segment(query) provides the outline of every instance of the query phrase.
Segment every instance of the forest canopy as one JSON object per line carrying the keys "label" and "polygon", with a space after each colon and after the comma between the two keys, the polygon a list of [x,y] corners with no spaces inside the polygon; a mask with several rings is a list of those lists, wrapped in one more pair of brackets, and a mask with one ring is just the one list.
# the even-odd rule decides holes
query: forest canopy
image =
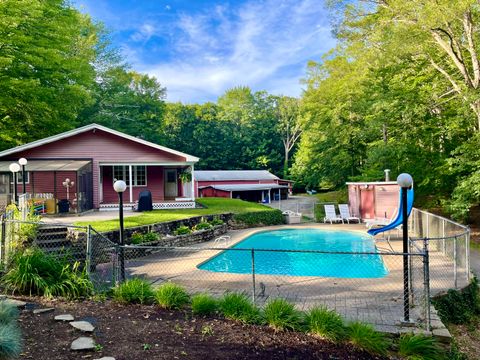
{"label": "forest canopy", "polygon": [[413,174],[419,195],[433,197],[458,218],[466,218],[470,208],[480,202],[480,85],[479,34],[480,8],[476,0],[355,1],[329,0],[329,9],[335,22],[332,28],[338,45],[321,59],[312,59],[303,78],[304,90],[300,98],[275,95],[241,86],[230,88],[214,102],[199,104],[168,103],[162,80],[133,70],[110,42],[108,30],[63,0],[5,0],[0,3],[0,147],[4,149],[94,122],[200,157],[199,169],[267,169],[282,177],[295,179],[297,186],[327,190],[342,188],[347,180],[383,180],[383,169],[392,169],[392,177],[404,171]]}

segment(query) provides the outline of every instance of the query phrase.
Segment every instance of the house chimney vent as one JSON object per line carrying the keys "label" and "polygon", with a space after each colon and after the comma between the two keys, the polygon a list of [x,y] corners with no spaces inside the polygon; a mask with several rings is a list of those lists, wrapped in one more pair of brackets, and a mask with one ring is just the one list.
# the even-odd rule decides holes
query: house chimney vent
{"label": "house chimney vent", "polygon": [[390,181],[390,169],[386,169],[384,170],[385,174],[385,180],[386,182]]}

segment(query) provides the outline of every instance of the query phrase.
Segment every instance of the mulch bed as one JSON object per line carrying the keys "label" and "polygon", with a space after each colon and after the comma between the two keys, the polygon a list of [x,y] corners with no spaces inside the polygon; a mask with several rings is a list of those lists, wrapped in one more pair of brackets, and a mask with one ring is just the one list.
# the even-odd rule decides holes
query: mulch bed
{"label": "mulch bed", "polygon": [[[102,302],[87,301],[79,302],[48,301],[34,298],[35,305],[27,305],[27,309],[22,312],[19,320],[25,340],[22,359],[97,359],[103,356],[113,356],[117,360],[178,359],[322,359],[381,359],[347,345],[336,345],[305,334],[292,332],[276,332],[264,326],[252,326],[217,318],[192,317],[191,312],[162,310],[156,306],[120,305],[110,301]],[[54,321],[53,316],[68,312],[78,320],[87,320],[96,327],[93,337],[99,346],[96,351],[78,353],[70,350],[70,343],[80,336],[88,336],[75,329],[68,324]],[[36,315],[31,310],[35,307],[55,307],[55,311]],[[22,299],[32,303],[32,298]]]}

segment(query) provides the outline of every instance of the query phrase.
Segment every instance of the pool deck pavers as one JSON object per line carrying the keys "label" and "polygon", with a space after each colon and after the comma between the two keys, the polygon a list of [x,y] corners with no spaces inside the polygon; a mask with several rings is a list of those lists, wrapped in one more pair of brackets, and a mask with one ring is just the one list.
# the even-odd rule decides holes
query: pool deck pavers
{"label": "pool deck pavers", "polygon": [[[382,255],[383,260],[390,274],[382,278],[356,279],[313,277],[264,275],[256,274],[255,279],[255,302],[261,306],[270,299],[281,297],[295,303],[298,309],[307,310],[317,305],[324,305],[338,312],[350,321],[360,320],[371,323],[381,330],[391,332],[412,331],[412,327],[403,325],[403,255]],[[235,274],[214,272],[199,270],[197,266],[222,251],[209,249],[220,247],[213,241],[194,246],[197,250],[183,249],[160,251],[141,257],[132,256],[136,250],[127,250],[127,260],[126,264],[128,276],[140,276],[146,278],[156,285],[168,280],[183,285],[192,293],[205,292],[220,296],[227,291],[240,291],[252,296],[253,283],[252,274]],[[431,295],[442,292],[453,286],[453,268],[446,257],[436,252],[430,252]],[[412,289],[414,306],[410,310],[412,321],[424,325],[425,313],[423,266],[422,256],[412,256],[413,271]],[[364,235],[366,234],[365,226],[356,224],[344,225],[303,224],[295,226],[290,225],[231,231],[227,234],[231,237],[228,247],[258,231],[291,228],[315,228],[320,229],[357,231]],[[401,241],[391,241],[377,240],[377,246],[397,252],[401,252],[402,245]],[[458,287],[465,286],[467,282],[466,273],[458,273]],[[432,305],[433,317],[432,325],[444,328],[436,316]]]}

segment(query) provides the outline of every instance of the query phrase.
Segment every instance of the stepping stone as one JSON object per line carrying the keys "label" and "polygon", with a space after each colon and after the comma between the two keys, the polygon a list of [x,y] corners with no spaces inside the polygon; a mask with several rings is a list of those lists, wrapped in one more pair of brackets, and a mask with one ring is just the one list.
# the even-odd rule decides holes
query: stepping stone
{"label": "stepping stone", "polygon": [[35,309],[33,310],[33,314],[40,314],[54,311],[56,309],[52,308],[43,308],[39,309]]}
{"label": "stepping stone", "polygon": [[63,315],[58,315],[53,318],[57,321],[65,321],[69,322],[74,320],[74,317],[72,315],[68,314],[61,314]]}
{"label": "stepping stone", "polygon": [[71,350],[77,351],[84,350],[91,350],[95,349],[95,343],[92,337],[80,337],[78,338],[72,342],[71,346]]}
{"label": "stepping stone", "polygon": [[77,329],[78,329],[85,332],[93,332],[95,328],[92,324],[86,321],[72,321],[74,322],[70,322],[70,325]]}
{"label": "stepping stone", "polygon": [[6,303],[16,306],[18,308],[25,307],[27,303],[23,301],[14,299],[10,299],[8,298],[4,301],[6,301]]}

